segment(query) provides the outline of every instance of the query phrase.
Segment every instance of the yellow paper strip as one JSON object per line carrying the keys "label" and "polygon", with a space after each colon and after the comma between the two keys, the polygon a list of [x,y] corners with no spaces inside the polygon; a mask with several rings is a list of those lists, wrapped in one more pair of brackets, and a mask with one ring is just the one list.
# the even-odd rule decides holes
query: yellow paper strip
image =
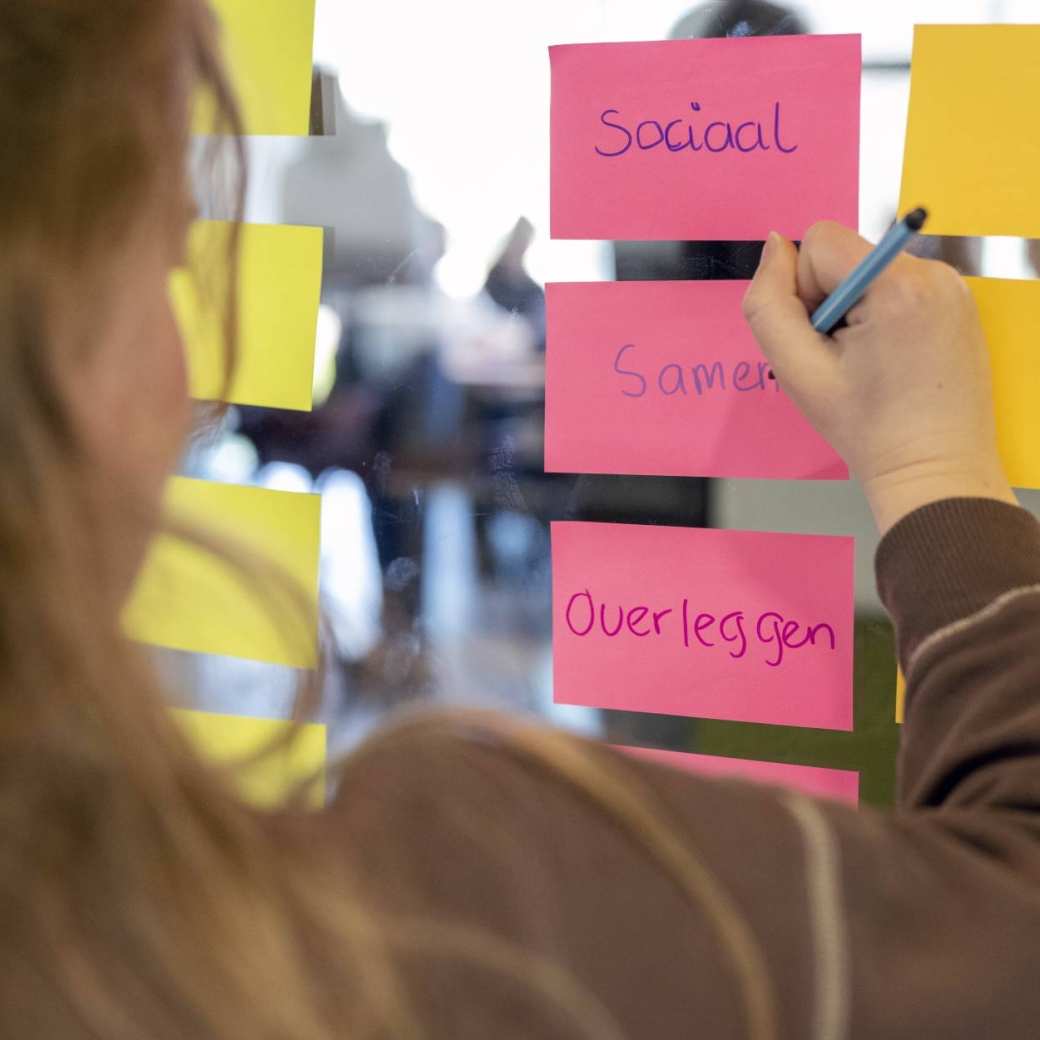
{"label": "yellow paper strip", "polygon": [[977,303],[990,350],[999,449],[1011,485],[1026,488],[1040,488],[1040,400],[1037,394],[1040,378],[1040,281],[979,278],[967,278]]}
{"label": "yellow paper strip", "polygon": [[[320,773],[321,778],[308,788],[307,801],[316,808],[324,804],[327,737],[326,726],[312,723],[300,725],[290,743],[235,771],[241,795],[257,806],[270,807],[282,804],[297,785]],[[172,714],[201,755],[219,764],[234,764],[286,735],[292,725],[284,720],[222,715],[177,709]]]}
{"label": "yellow paper strip", "polygon": [[905,715],[905,697],[906,691],[905,684],[905,680],[901,670],[897,666],[896,685],[895,714],[895,720],[897,724],[903,724]]}
{"label": "yellow paper strip", "polygon": [[915,28],[911,68],[911,87],[900,208],[901,212],[922,204],[930,213],[926,229],[930,234],[1040,236],[1040,137],[1034,132],[1036,100],[1040,92],[1040,25],[922,25]]}
{"label": "yellow paper strip", "polygon": [[149,553],[124,614],[124,624],[131,637],[147,643],[182,650],[226,655],[305,668],[316,666],[318,617],[317,599],[320,529],[320,496],[176,478],[168,485],[167,513],[250,551],[258,560],[279,565],[298,585],[306,607],[301,611],[265,580],[253,588],[250,577],[263,574],[261,566],[245,573],[209,553],[165,534],[158,536]]}
{"label": "yellow paper strip", "polygon": [[[239,343],[235,377],[226,396],[231,402],[310,411],[312,403],[315,343],[322,276],[323,228],[245,224],[241,228],[238,292]],[[189,243],[190,267],[175,272],[171,280],[171,296],[187,351],[192,397],[212,401],[224,396],[225,352],[223,322],[229,266],[228,249],[231,224],[217,221],[198,221],[192,230]]]}
{"label": "yellow paper strip", "polygon": [[[252,135],[307,135],[309,131],[315,11],[315,0],[210,0],[221,25],[222,47],[242,112],[245,133]],[[213,127],[212,105],[208,98],[202,98],[196,115],[194,129],[197,134],[211,132]]]}

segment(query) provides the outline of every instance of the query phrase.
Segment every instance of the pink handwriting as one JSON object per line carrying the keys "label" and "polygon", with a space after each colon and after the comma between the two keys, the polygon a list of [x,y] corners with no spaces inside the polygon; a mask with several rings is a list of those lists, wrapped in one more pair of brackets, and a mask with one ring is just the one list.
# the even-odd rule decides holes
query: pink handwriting
{"label": "pink handwriting", "polygon": [[672,606],[597,601],[589,587],[572,594],[567,601],[564,618],[568,630],[577,638],[598,637],[615,638],[680,640],[684,648],[720,649],[736,660],[747,658],[754,647],[759,647],[766,666],[777,668],[784,663],[787,652],[809,648],[822,651],[835,651],[837,647],[835,629],[830,623],[820,621],[809,624],[783,615],[773,609],[749,615],[739,608],[721,614],[692,608],[689,597]]}

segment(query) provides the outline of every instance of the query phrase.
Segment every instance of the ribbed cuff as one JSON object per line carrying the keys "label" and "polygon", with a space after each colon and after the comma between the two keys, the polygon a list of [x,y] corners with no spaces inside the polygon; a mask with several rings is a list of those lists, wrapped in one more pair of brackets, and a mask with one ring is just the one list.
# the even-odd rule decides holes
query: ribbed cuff
{"label": "ribbed cuff", "polygon": [[988,498],[954,498],[935,502],[913,511],[893,526],[881,540],[874,560],[878,591],[896,626],[900,664],[904,667],[918,645],[931,634],[953,622],[968,617],[1011,589],[1040,583],[1040,525],[1030,512],[1011,504]]}

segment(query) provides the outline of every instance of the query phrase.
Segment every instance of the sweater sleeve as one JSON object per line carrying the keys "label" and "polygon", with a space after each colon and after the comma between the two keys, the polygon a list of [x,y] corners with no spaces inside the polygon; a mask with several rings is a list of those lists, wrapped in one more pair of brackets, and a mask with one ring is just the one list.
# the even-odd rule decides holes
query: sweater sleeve
{"label": "sweater sleeve", "polygon": [[907,681],[907,704],[900,765],[900,801],[903,806],[959,808],[978,806],[1036,812],[1040,805],[1040,525],[1029,512],[1002,502],[984,499],[951,499],[920,508],[895,525],[882,541],[876,559],[878,589],[896,625],[900,663]]}

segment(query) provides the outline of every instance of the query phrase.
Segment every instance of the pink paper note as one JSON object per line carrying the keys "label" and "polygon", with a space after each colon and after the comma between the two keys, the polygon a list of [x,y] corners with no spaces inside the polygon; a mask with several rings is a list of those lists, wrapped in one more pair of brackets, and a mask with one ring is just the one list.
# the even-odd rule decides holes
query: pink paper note
{"label": "pink paper note", "polygon": [[546,377],[545,468],[549,471],[747,478],[846,479],[849,471],[840,458],[814,430],[774,380],[742,314],[741,303],[747,281],[632,281],[628,282],[560,283],[547,285],[548,344]]}
{"label": "pink paper note", "polygon": [[799,239],[812,222],[826,218],[857,226],[861,55],[858,35],[761,37],[551,46],[552,74],[551,133],[551,235],[558,238],[699,240],[763,240],[771,229]]}
{"label": "pink paper note", "polygon": [[764,784],[787,787],[811,796],[839,801],[856,806],[859,801],[859,773],[855,771],[668,751],[664,750],[617,746],[619,750],[637,757],[704,776],[726,778],[738,778]]}
{"label": "pink paper note", "polygon": [[552,525],[554,698],[559,702],[605,708],[795,726],[848,730],[853,724],[852,668],[854,543],[850,537],[764,533],[726,530],[558,521]]}

